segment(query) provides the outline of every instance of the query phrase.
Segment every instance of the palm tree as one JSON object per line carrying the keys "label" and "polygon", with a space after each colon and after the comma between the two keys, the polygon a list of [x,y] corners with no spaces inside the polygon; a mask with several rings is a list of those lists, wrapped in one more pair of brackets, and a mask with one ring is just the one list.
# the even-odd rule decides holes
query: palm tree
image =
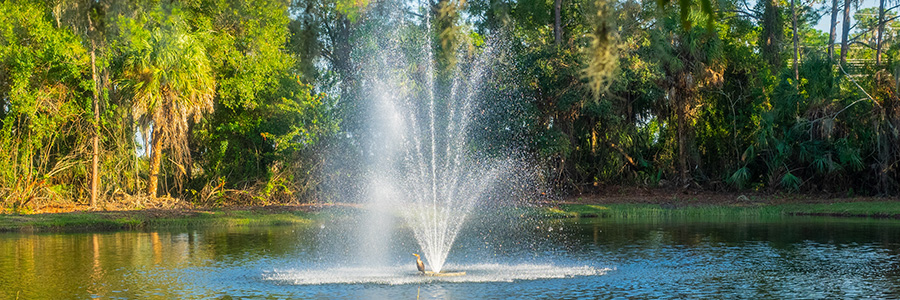
{"label": "palm tree", "polygon": [[130,92],[133,97],[133,114],[143,129],[152,126],[151,137],[151,152],[148,191],[151,197],[156,197],[159,171],[163,149],[169,149],[172,156],[188,159],[187,135],[189,127],[188,118],[198,123],[203,114],[213,111],[213,98],[215,91],[215,81],[205,49],[195,34],[189,31],[177,8],[167,11],[159,8],[151,14],[150,20],[141,26],[134,20],[126,20],[125,32],[130,48],[124,59],[124,65],[121,81],[126,91]]}

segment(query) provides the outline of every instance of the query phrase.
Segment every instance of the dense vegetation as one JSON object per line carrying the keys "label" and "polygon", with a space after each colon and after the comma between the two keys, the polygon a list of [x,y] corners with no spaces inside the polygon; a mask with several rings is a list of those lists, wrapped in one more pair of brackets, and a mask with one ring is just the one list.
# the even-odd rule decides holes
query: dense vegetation
{"label": "dense vegetation", "polygon": [[[514,145],[544,167],[544,176],[560,191],[583,191],[602,184],[661,186],[715,189],[891,195],[900,194],[900,34],[896,1],[879,0],[879,7],[859,9],[857,1],[733,1],[455,0],[427,1],[418,6],[405,2],[367,0],[161,1],[68,0],[4,1],[0,3],[0,193],[4,208],[23,211],[52,205],[126,203],[140,207],[145,200],[165,195],[205,205],[313,201],[329,196],[320,183],[330,177],[346,176],[324,168],[326,155],[354,152],[360,104],[368,100],[359,92],[362,64],[380,31],[431,27],[439,75],[449,79],[455,67],[485,48],[485,40],[501,40],[507,49],[484,93],[488,106],[502,112],[493,121],[510,130],[507,135],[485,134],[482,139]],[[812,29],[822,14],[831,14],[831,33]]]}

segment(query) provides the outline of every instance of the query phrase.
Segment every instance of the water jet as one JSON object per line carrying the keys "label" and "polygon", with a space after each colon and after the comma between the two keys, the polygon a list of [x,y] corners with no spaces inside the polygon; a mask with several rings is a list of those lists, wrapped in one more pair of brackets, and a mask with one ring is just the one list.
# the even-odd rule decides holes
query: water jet
{"label": "water jet", "polygon": [[473,140],[473,132],[480,129],[479,119],[483,113],[475,114],[481,104],[479,92],[496,49],[487,44],[474,59],[461,59],[451,74],[439,76],[429,36],[433,35],[428,28],[412,39],[418,45],[416,49],[400,48],[401,33],[392,33],[385,37],[398,40],[391,43],[374,43],[386,46],[363,63],[366,76],[361,81],[362,100],[367,106],[360,111],[367,123],[355,134],[361,141],[366,186],[361,196],[371,212],[362,225],[366,256],[371,257],[371,253],[386,253],[391,251],[371,250],[378,247],[392,247],[383,241],[389,240],[391,222],[385,221],[396,215],[410,230],[417,242],[422,259],[427,262],[428,276],[459,276],[465,272],[441,273],[456,238],[471,212],[494,186],[497,179],[505,176],[517,163],[509,153],[488,153]]}

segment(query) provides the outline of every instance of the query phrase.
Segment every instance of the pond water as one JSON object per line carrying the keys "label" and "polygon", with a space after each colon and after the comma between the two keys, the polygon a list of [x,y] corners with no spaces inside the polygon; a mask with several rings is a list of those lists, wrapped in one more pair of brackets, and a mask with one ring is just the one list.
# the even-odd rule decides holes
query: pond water
{"label": "pond water", "polygon": [[391,241],[399,246],[392,248],[388,265],[370,266],[345,256],[354,251],[334,241],[348,239],[329,230],[331,222],[297,226],[165,229],[136,232],[0,234],[0,299],[132,299],[136,298],[179,299],[297,298],[308,299],[433,299],[536,298],[554,299],[591,298],[740,298],[746,299],[825,298],[900,298],[900,221],[792,217],[775,219],[666,220],[640,219],[592,219],[494,223],[474,222],[464,230],[448,258],[447,269],[468,272],[461,277],[426,277],[417,275],[411,254],[417,247],[410,233],[400,230]]}

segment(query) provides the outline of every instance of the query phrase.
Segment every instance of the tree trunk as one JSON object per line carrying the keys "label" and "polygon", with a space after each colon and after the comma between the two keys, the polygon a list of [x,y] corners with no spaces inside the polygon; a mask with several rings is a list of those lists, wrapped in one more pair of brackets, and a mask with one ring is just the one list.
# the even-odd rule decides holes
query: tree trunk
{"label": "tree trunk", "polygon": [[91,178],[90,207],[96,207],[97,203],[100,180],[99,175],[99,136],[100,132],[99,91],[98,77],[97,75],[95,53],[95,44],[92,39],[91,60],[93,87],[93,111],[94,115],[92,143],[92,159]]}
{"label": "tree trunk", "polygon": [[799,41],[797,25],[797,14],[796,9],[795,0],[791,0],[792,19],[793,43],[793,65],[795,84],[799,87]]}
{"label": "tree trunk", "polygon": [[781,58],[782,47],[782,43],[784,32],[784,27],[780,5],[780,1],[774,0],[765,0],[764,5],[764,10],[761,22],[762,23],[760,44],[760,51],[763,57],[768,63],[772,70],[776,70],[781,69],[783,62]]}
{"label": "tree trunk", "polygon": [[90,60],[91,64],[93,92],[92,94],[93,120],[92,151],[90,201],[90,208],[96,207],[98,198],[100,181],[99,166],[99,151],[100,119],[99,96],[99,89],[100,87],[96,65],[96,43],[95,39],[97,35],[96,29],[90,15],[90,8],[85,15],[88,26],[88,31],[87,38],[90,40],[91,46]]}
{"label": "tree trunk", "polygon": [[900,91],[900,64],[895,64],[894,71],[894,78],[895,82],[894,83],[895,87],[895,91]]}
{"label": "tree trunk", "polygon": [[341,98],[348,99],[353,97],[349,95],[355,88],[355,80],[351,58],[352,47],[350,44],[351,32],[350,27],[352,22],[347,18],[341,15],[335,23],[335,27],[332,33],[331,40],[333,44],[332,51],[332,63],[341,77],[341,82],[340,86],[341,92]]}
{"label": "tree trunk", "polygon": [[[679,104],[676,109],[677,119],[676,126],[677,134],[679,167],[680,179],[680,184],[687,184],[689,176],[689,169],[687,165],[687,154],[686,145],[687,141],[686,134],[686,110],[684,106],[683,99],[679,99],[675,102]],[[684,95],[677,95],[678,98]]]}
{"label": "tree trunk", "polygon": [[554,5],[554,35],[555,43],[557,47],[561,46],[562,40],[561,16],[561,6],[562,0],[555,0]]}
{"label": "tree trunk", "polygon": [[850,27],[850,8],[853,0],[845,0],[844,12],[843,13],[842,36],[841,50],[840,59],[840,64],[845,64],[847,55],[849,50],[848,38]]}
{"label": "tree trunk", "polygon": [[[339,89],[342,106],[348,110],[350,114],[354,114],[363,109],[358,96],[358,84],[356,70],[352,55],[352,23],[346,16],[338,15],[329,29],[328,36],[331,43],[331,54],[330,59],[333,67],[340,78]],[[347,118],[342,124],[344,128],[352,132],[360,129],[364,126],[361,118]]]}
{"label": "tree trunk", "polygon": [[836,31],[839,1],[840,0],[832,0],[832,5],[830,29],[828,48],[828,54],[831,59],[835,58],[834,57],[834,44],[836,37]]}
{"label": "tree trunk", "polygon": [[159,135],[157,123],[154,119],[154,124],[152,128],[152,134],[150,167],[150,171],[148,183],[148,193],[152,199],[157,197],[158,177],[161,163],[162,143],[161,133]]}
{"label": "tree trunk", "polygon": [[883,37],[883,33],[885,25],[885,19],[884,21],[885,11],[884,7],[885,5],[885,0],[880,0],[879,11],[878,26],[878,30],[876,40],[876,56],[875,58],[876,62],[876,66],[881,66],[882,47]]}
{"label": "tree trunk", "polygon": [[680,72],[675,75],[677,75],[675,85],[670,91],[671,102],[674,107],[675,118],[678,167],[679,177],[677,182],[681,185],[689,184],[690,173],[690,169],[688,165],[688,125],[687,120],[688,116],[689,94],[689,89],[692,84],[690,74],[684,72]]}

